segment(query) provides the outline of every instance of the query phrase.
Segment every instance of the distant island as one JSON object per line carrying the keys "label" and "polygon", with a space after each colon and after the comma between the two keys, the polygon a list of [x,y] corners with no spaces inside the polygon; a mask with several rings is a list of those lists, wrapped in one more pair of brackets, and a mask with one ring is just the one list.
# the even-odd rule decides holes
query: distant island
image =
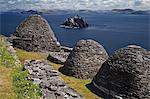
{"label": "distant island", "polygon": [[11,13],[26,14],[39,14],[37,15],[46,14],[57,13],[55,12],[59,13],[57,12],[62,13],[68,13],[76,11],[77,12],[88,13],[88,12],[92,13],[90,12],[97,13],[105,13],[103,14],[111,13],[126,14],[141,15],[145,15],[150,14],[150,10],[136,10],[130,9],[126,8],[128,9],[119,9],[105,10],[99,10],[95,11],[91,10],[59,10],[55,9],[53,10],[45,9],[41,9],[37,10],[33,9],[28,10],[22,9],[16,9],[10,10],[3,12],[0,13]]}
{"label": "distant island", "polygon": [[42,14],[42,12],[35,10],[29,10],[27,11],[22,11],[19,13],[24,14]]}
{"label": "distant island", "polygon": [[132,9],[114,9],[111,11],[115,13],[128,14],[148,14],[148,11],[139,11],[141,10],[136,11]]}
{"label": "distant island", "polygon": [[69,28],[84,28],[89,26],[87,22],[81,17],[79,17],[78,15],[70,18],[68,18],[66,19],[63,24],[60,25],[60,27]]}
{"label": "distant island", "polygon": [[24,14],[36,14],[40,15],[44,13],[43,11],[37,10],[31,10],[17,9],[12,9],[14,10],[10,10],[2,12],[0,13],[11,13]]}

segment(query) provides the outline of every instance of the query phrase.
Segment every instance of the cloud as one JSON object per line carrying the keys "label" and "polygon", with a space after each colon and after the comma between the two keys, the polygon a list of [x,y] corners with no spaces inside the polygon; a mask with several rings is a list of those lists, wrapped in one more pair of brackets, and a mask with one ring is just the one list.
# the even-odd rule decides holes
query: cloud
{"label": "cloud", "polygon": [[15,1],[8,1],[9,4],[15,4]]}
{"label": "cloud", "polygon": [[136,0],[134,4],[136,5],[134,6],[139,6],[143,3],[142,2],[141,0]]}
{"label": "cloud", "polygon": [[66,9],[81,10],[85,9],[92,10],[105,10],[117,8],[129,8],[141,10],[150,10],[150,0],[1,0],[0,3],[0,9],[6,10],[15,9],[59,9],[66,10]]}

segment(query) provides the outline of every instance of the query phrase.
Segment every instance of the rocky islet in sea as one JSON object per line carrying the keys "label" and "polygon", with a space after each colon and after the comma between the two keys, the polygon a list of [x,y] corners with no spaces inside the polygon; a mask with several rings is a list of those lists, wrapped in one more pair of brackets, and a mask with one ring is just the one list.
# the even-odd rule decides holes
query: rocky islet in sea
{"label": "rocky islet in sea", "polygon": [[81,17],[79,17],[78,15],[70,18],[68,18],[66,19],[63,24],[59,25],[62,27],[67,28],[84,28],[89,26],[89,24]]}

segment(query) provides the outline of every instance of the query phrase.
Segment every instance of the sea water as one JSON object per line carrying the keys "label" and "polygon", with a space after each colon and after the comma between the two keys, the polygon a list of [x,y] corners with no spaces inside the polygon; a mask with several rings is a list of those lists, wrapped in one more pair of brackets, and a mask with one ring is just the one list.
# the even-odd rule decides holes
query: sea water
{"label": "sea water", "polygon": [[[48,22],[52,28],[59,42],[64,46],[73,47],[76,43],[78,41],[82,39],[92,39],[98,42],[102,45],[103,45],[107,52],[110,54],[114,53],[114,51],[118,49],[126,46],[130,44],[133,44],[141,46],[146,49],[150,50],[149,42],[150,37],[149,20],[149,15],[142,15],[126,14],[106,13],[82,12],[78,12],[62,13],[56,12],[54,13],[46,14],[42,14],[42,15]],[[5,36],[9,36],[14,32],[16,28],[29,14],[9,13],[1,13],[0,16],[0,33],[4,34]],[[89,27],[88,28],[78,29],[69,29],[61,28],[60,25],[64,22],[66,18],[71,17],[76,15],[78,15],[82,17],[86,20],[89,25]]]}

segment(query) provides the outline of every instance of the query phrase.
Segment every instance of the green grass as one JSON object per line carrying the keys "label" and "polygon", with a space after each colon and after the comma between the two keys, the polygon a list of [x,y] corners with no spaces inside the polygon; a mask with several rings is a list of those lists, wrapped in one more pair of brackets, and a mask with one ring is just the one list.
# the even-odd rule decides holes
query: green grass
{"label": "green grass", "polygon": [[[75,90],[83,96],[86,98],[84,99],[96,99],[94,98],[98,99],[102,99],[99,97],[100,98],[95,98],[99,96],[97,96],[91,92],[87,87],[86,89],[86,84],[88,84],[92,81],[90,80],[83,80],[68,76],[65,75],[59,72],[59,74],[69,86]],[[28,52],[18,49],[16,49],[17,53],[18,58],[19,56],[19,61],[20,59],[23,64],[25,60],[47,60],[48,54],[48,53],[32,52]],[[53,66],[55,70],[57,70],[63,65],[53,63],[51,62],[48,63]]]}
{"label": "green grass", "polygon": [[5,39],[3,39],[0,35],[0,62],[1,66],[2,64],[6,66],[7,67],[17,67],[16,64],[16,60],[15,59],[10,53],[7,49],[7,47],[5,43]]}
{"label": "green grass", "polygon": [[12,81],[13,79],[11,75],[14,70],[15,69],[5,67],[5,66],[0,64],[0,99],[15,99],[16,95],[15,88],[14,90],[15,86],[14,88],[13,83]]}
{"label": "green grass", "polygon": [[21,64],[17,64],[15,57],[7,50],[7,47],[5,39],[1,36],[0,37],[0,99],[39,99],[41,95],[41,92],[39,86],[34,84],[30,81],[26,79],[28,75],[28,72],[23,70],[23,66]]}
{"label": "green grass", "polygon": [[13,86],[13,81],[12,83],[13,77],[11,76],[14,71],[14,70],[13,66],[14,68],[16,64],[15,65],[15,60],[12,55],[8,52],[7,47],[5,43],[4,37],[3,39],[1,35],[0,38],[0,99],[15,99],[16,95],[16,93],[14,89],[16,88]]}
{"label": "green grass", "polygon": [[14,80],[13,78],[14,85],[16,88],[17,95],[17,99],[39,99],[41,94],[41,92],[38,85],[33,84],[31,81],[27,80],[26,79],[27,75],[28,77],[28,73],[25,69],[25,71],[18,71],[16,70],[13,75]]}

